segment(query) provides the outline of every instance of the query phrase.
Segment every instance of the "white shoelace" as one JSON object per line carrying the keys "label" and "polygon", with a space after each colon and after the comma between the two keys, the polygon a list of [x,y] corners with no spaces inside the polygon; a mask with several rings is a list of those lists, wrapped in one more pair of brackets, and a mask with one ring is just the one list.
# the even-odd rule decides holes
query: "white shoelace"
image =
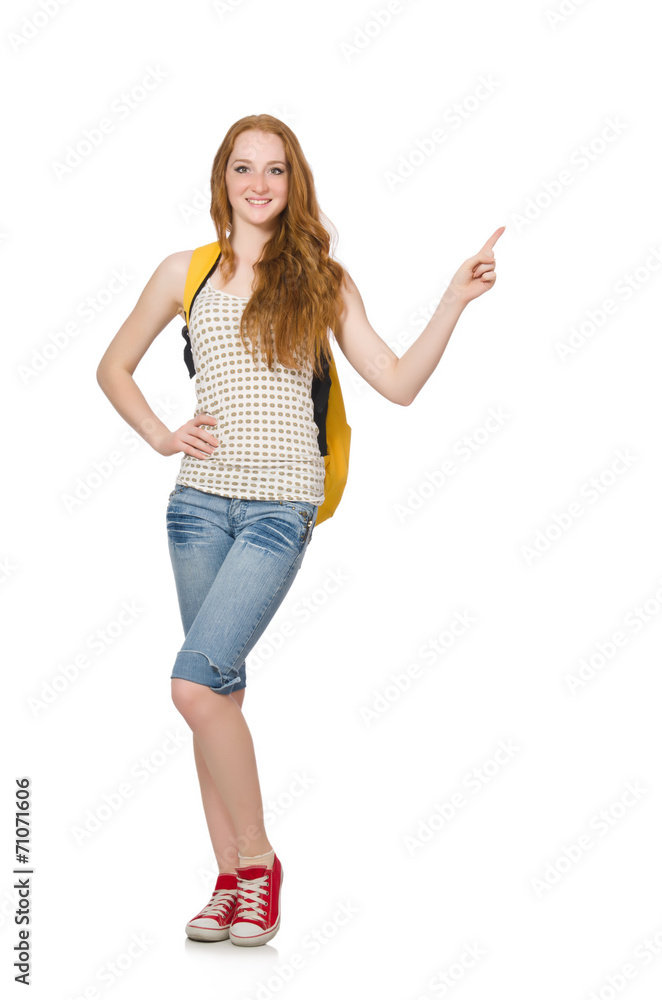
{"label": "white shoelace", "polygon": [[267,889],[269,881],[269,875],[265,875],[254,879],[244,879],[238,876],[238,902],[235,920],[252,920],[263,921],[266,917],[266,902],[260,897],[260,893]]}
{"label": "white shoelace", "polygon": [[230,889],[219,889],[214,892],[211,900],[207,905],[194,920],[200,917],[217,917],[224,918],[227,914],[228,909],[234,902],[237,896],[236,890]]}

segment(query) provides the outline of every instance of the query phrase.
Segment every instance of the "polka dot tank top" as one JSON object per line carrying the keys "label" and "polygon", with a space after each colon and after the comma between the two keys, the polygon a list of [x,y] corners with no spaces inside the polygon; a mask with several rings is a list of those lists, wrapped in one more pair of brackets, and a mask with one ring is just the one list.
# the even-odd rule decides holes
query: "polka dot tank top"
{"label": "polka dot tank top", "polygon": [[275,364],[271,372],[259,348],[256,363],[241,340],[238,326],[248,298],[230,295],[213,287],[208,280],[197,295],[190,318],[189,332],[195,365],[196,413],[209,413],[217,418],[216,425],[201,425],[219,441],[219,446],[205,460],[184,453],[176,482],[226,497],[262,500],[303,500],[321,505],[324,499],[325,463],[320,451],[311,395],[313,371],[311,364],[301,371]]}

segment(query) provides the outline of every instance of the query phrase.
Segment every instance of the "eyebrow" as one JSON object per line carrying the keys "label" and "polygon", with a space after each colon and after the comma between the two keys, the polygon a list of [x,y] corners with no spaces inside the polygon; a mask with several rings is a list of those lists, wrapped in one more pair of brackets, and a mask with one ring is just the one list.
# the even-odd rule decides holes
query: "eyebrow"
{"label": "eyebrow", "polygon": [[[241,158],[237,158],[232,161],[233,164],[239,162],[252,163],[251,159]],[[268,161],[267,166],[274,164],[280,164],[285,165],[285,162],[281,160],[276,160],[272,161]]]}

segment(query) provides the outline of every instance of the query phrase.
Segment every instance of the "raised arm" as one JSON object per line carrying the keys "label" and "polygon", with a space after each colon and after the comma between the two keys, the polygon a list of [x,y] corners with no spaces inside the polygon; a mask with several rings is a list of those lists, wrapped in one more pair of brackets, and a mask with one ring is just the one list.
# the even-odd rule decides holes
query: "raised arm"
{"label": "raised arm", "polygon": [[376,332],[369,322],[361,295],[349,274],[343,292],[344,310],[335,337],[344,355],[357,372],[377,391],[392,402],[405,406],[411,404],[438,364],[459,318],[467,303],[492,287],[496,279],[493,246],[506,228],[501,226],[488,240],[478,253],[464,262],[453,277],[425,329],[403,355],[400,359]]}

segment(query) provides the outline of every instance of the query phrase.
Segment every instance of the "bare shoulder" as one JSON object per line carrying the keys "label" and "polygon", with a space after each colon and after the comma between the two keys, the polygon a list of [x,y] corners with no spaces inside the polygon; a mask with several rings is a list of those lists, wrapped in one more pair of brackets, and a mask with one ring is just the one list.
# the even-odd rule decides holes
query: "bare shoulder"
{"label": "bare shoulder", "polygon": [[143,356],[159,334],[178,315],[184,316],[183,301],[186,278],[193,250],[171,253],[158,264],[141,292],[133,309],[109,345],[99,363],[97,377],[103,379],[106,372],[121,367],[132,375]]}
{"label": "bare shoulder", "polygon": [[343,306],[343,311],[342,315],[345,320],[351,317],[365,317],[366,313],[365,304],[360,291],[356,283],[347,269],[343,267],[343,276],[340,288],[340,293]]}
{"label": "bare shoulder", "polygon": [[347,269],[343,265],[343,275],[340,287],[340,293],[345,309],[361,301],[361,296],[357,286]]}
{"label": "bare shoulder", "polygon": [[163,259],[156,270],[155,275],[167,290],[169,296],[177,305],[177,312],[181,317],[185,318],[183,303],[186,279],[194,250],[186,250],[172,253]]}
{"label": "bare shoulder", "polygon": [[343,275],[341,284],[341,288],[344,294],[348,291],[359,291],[349,272],[345,267],[341,265]]}

